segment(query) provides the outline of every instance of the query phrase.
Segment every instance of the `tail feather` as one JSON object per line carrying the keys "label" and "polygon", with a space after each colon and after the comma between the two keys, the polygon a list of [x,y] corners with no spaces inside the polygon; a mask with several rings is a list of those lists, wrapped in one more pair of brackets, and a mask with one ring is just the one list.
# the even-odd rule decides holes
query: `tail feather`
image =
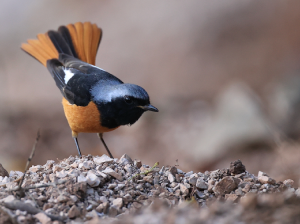
{"label": "tail feather", "polygon": [[71,51],[73,56],[76,57],[78,57],[75,50],[72,42],[72,38],[71,38],[69,30],[68,31],[67,27],[63,26],[60,26],[58,30],[58,31],[65,40],[70,48]]}
{"label": "tail feather", "polygon": [[59,53],[64,53],[73,56],[72,52],[68,44],[61,34],[59,32],[53,31],[48,31],[48,36],[49,36],[51,40],[58,52]]}
{"label": "tail feather", "polygon": [[79,22],[77,23],[59,27],[58,31],[49,31],[44,34],[38,34],[36,40],[28,40],[28,43],[23,43],[21,48],[40,62],[47,67],[47,61],[51,59],[58,59],[60,53],[62,53],[73,56],[81,60],[90,64],[95,65],[95,60],[97,52],[102,35],[102,30],[98,28],[96,24],[92,24],[88,22],[83,23]]}
{"label": "tail feather", "polygon": [[79,52],[79,58],[84,61],[87,62],[84,49],[84,33],[83,24],[79,22],[78,22],[74,24],[76,29],[77,35],[78,50]]}

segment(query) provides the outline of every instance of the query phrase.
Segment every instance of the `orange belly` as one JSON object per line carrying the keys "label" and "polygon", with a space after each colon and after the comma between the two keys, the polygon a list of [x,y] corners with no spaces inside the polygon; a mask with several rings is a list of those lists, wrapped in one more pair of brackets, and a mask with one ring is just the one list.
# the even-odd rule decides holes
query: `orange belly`
{"label": "orange belly", "polygon": [[101,126],[100,115],[100,113],[95,103],[91,101],[88,105],[84,107],[80,106],[72,105],[64,98],[63,98],[62,102],[66,118],[67,118],[70,128],[71,128],[73,137],[77,137],[78,133],[82,132],[89,133],[102,133],[111,131],[117,129],[115,128],[111,129],[104,127]]}

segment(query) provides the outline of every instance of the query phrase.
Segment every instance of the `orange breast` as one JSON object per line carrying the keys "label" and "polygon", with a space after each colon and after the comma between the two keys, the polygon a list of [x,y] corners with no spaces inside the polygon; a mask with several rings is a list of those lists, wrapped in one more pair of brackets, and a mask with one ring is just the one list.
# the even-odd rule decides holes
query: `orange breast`
{"label": "orange breast", "polygon": [[117,129],[115,128],[111,129],[104,127],[101,126],[100,115],[100,113],[95,103],[91,101],[88,105],[84,107],[81,106],[71,105],[64,97],[62,103],[63,104],[65,115],[68,121],[68,122],[73,134],[73,136],[77,136],[77,134],[81,132],[90,133],[102,133],[111,131]]}

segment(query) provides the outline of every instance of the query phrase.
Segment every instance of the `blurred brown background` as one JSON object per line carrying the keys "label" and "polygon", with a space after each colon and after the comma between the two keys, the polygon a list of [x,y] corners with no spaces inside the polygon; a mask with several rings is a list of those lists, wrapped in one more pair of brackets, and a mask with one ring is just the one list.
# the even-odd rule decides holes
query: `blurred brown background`
{"label": "blurred brown background", "polygon": [[[77,153],[61,104],[61,95],[46,68],[20,50],[21,43],[41,33],[69,23],[89,21],[96,23],[103,29],[104,33],[97,57],[96,65],[115,75],[125,82],[137,84],[145,88],[151,97],[152,104],[160,109],[159,113],[146,113],[133,127],[122,127],[115,131],[105,134],[105,139],[110,149],[117,158],[126,152],[133,158],[141,159],[143,163],[151,165],[158,161],[163,165],[177,165],[184,171],[202,171],[228,167],[230,161],[241,158],[249,172],[256,173],[259,169],[268,173],[278,180],[289,178],[298,181],[300,172],[299,132],[300,84],[300,1],[240,1],[236,0],[220,1],[139,1],[135,0],[123,1],[35,1],[31,0],[23,1],[0,1],[0,105],[0,161],[8,170],[15,169],[22,170],[32,147],[38,128],[41,132],[41,138],[32,164],[43,164],[49,159],[61,159]],[[96,134],[80,134],[79,141],[83,154],[101,154],[105,151]]]}

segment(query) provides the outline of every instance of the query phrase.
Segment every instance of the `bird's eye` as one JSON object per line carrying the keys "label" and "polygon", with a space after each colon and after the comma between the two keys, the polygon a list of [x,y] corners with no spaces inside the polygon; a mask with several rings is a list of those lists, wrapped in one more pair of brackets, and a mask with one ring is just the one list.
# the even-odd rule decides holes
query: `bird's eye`
{"label": "bird's eye", "polygon": [[124,99],[127,104],[131,104],[133,102],[132,98],[128,96],[124,96]]}

